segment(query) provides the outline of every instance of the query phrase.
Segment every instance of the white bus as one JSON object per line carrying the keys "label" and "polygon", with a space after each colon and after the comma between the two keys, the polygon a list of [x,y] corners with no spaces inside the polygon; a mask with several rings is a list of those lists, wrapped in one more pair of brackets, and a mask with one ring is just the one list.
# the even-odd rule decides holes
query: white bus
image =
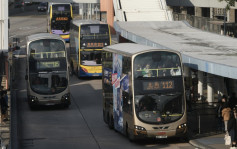
{"label": "white bus", "polygon": [[67,57],[65,42],[60,36],[52,34],[46,33],[41,33],[37,34],[31,35],[26,38],[27,51],[26,64],[27,64],[26,69],[26,76],[25,78],[27,82],[27,94],[29,106],[33,108],[37,105],[49,105],[62,104],[67,108],[70,104],[69,78],[68,67],[69,67]]}
{"label": "white bus", "polygon": [[103,105],[103,115],[105,123],[107,123],[109,127],[128,136],[130,140],[133,140],[141,138],[166,138],[180,136],[186,138],[187,129],[186,122],[187,124],[186,101],[184,83],[184,79],[182,73],[182,66],[180,53],[163,47],[156,48],[130,43],[126,43],[122,44],[116,44],[111,46],[105,47],[102,56],[102,63]]}

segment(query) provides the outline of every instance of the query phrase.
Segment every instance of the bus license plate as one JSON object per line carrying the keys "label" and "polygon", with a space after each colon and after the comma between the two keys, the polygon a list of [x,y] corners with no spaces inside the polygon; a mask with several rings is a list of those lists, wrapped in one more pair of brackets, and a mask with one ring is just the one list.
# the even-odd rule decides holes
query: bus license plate
{"label": "bus license plate", "polygon": [[49,106],[55,105],[55,103],[47,103],[44,105]]}
{"label": "bus license plate", "polygon": [[167,138],[167,136],[157,136],[155,137],[160,139],[161,138]]}

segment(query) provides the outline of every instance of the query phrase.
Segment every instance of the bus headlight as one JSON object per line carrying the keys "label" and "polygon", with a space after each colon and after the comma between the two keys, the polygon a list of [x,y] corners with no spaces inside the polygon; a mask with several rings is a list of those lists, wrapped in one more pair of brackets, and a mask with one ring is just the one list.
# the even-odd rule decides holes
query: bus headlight
{"label": "bus headlight", "polygon": [[178,129],[186,128],[186,123],[180,125],[179,124]]}
{"label": "bus headlight", "polygon": [[62,96],[62,101],[69,101],[70,99],[70,93],[68,93]]}
{"label": "bus headlight", "polygon": [[134,133],[136,135],[142,136],[146,136],[147,134],[147,132],[145,128],[140,126],[134,125],[135,130]]}
{"label": "bus headlight", "polygon": [[136,126],[134,126],[136,130],[146,131],[147,130],[143,127],[135,125]]}
{"label": "bus headlight", "polygon": [[176,130],[176,135],[180,135],[185,134],[185,133],[187,130],[187,125],[188,124],[184,123],[180,125],[179,125]]}
{"label": "bus headlight", "polygon": [[103,45],[107,46],[109,44],[106,43]]}
{"label": "bus headlight", "polygon": [[32,96],[30,94],[28,98],[31,103],[34,103],[38,101],[38,98],[36,96]]}

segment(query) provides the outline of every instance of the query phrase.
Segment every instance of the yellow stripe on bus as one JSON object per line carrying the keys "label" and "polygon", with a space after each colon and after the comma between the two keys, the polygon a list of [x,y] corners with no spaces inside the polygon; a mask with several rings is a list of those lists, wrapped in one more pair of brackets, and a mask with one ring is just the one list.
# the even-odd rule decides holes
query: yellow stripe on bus
{"label": "yellow stripe on bus", "polygon": [[182,116],[182,114],[172,114],[168,115],[162,115],[162,117],[173,116]]}

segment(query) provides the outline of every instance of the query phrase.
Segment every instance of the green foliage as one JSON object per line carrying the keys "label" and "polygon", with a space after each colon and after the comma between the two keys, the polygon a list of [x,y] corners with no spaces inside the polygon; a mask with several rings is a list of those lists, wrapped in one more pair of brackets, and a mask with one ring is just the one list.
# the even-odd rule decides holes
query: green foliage
{"label": "green foliage", "polygon": [[231,5],[232,6],[236,6],[235,5],[236,0],[219,0],[220,2],[225,1],[227,3],[226,8],[226,10],[230,10]]}

